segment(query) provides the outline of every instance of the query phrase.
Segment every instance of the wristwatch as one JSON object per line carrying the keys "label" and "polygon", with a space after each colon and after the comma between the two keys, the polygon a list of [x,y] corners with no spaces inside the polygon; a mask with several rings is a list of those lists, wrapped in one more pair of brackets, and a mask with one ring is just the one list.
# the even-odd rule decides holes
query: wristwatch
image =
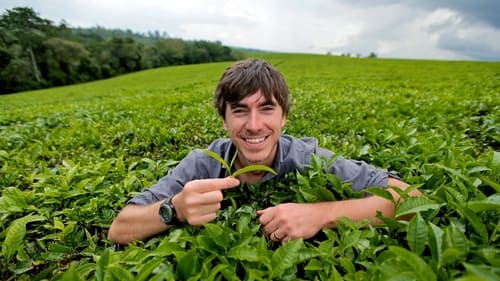
{"label": "wristwatch", "polygon": [[159,211],[159,215],[162,222],[169,225],[181,225],[182,223],[177,217],[175,209],[172,203],[172,200],[173,196],[164,200],[160,206]]}

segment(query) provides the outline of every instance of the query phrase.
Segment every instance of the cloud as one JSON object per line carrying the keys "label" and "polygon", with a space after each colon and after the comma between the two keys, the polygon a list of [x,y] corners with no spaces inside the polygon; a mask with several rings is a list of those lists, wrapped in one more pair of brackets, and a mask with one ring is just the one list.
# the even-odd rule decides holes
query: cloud
{"label": "cloud", "polygon": [[391,57],[406,57],[410,56],[415,58],[500,60],[500,18],[493,11],[500,11],[500,1],[488,1],[484,0],[472,1],[451,1],[412,0],[404,2],[392,0],[377,1],[375,5],[373,1],[362,0],[352,1],[342,0],[360,8],[373,4],[366,11],[386,10],[379,14],[392,15],[388,18],[376,20],[375,15],[369,12],[365,15],[365,21],[377,24],[367,26],[364,32],[349,46],[366,53],[366,46],[375,47],[376,52],[382,56]]}
{"label": "cloud", "polygon": [[378,6],[384,6],[398,4],[403,4],[414,9],[418,9],[430,11],[441,9],[448,9],[456,12],[462,15],[467,22],[474,23],[478,23],[478,22],[490,25],[495,28],[500,28],[500,18],[498,14],[500,10],[500,1],[492,0],[442,0],[438,1],[432,0],[409,0],[405,1],[395,0],[380,0],[376,1],[370,0],[340,0],[343,2],[350,3],[359,7]]}
{"label": "cloud", "polygon": [[64,19],[72,26],[90,27],[98,25],[110,28],[130,29],[137,32],[159,31],[168,33],[172,37],[187,39],[219,40],[226,45],[287,52],[324,53],[330,52],[336,54],[346,53],[366,55],[374,51],[381,57],[444,59],[477,59],[500,60],[499,50],[500,42],[500,18],[495,13],[500,10],[500,1],[492,0],[469,1],[465,0],[410,0],[406,1],[388,0],[312,0],[308,1],[296,0],[192,0],[174,1],[152,0],[133,1],[105,0],[46,0],[42,1],[28,0],[5,0],[0,3],[0,9],[24,5],[32,6],[42,16],[57,23]]}

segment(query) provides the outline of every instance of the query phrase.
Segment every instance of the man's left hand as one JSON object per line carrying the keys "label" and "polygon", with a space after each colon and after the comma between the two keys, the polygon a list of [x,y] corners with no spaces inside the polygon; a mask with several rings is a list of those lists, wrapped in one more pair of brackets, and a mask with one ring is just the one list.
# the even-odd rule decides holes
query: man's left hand
{"label": "man's left hand", "polygon": [[323,221],[324,215],[321,215],[321,211],[315,204],[299,203],[284,203],[276,206],[257,211],[257,215],[260,216],[259,220],[266,234],[269,235],[270,239],[276,241],[286,241],[301,238],[307,239],[312,237],[318,233],[323,227]]}

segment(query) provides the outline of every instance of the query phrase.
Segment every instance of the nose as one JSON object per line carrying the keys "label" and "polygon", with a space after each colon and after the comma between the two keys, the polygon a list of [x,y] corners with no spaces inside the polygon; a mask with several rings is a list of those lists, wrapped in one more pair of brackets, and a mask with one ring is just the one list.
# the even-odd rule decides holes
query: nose
{"label": "nose", "polygon": [[252,131],[257,131],[261,129],[263,125],[263,117],[256,111],[252,111],[251,113],[250,111],[249,117],[247,121],[246,126],[247,130]]}

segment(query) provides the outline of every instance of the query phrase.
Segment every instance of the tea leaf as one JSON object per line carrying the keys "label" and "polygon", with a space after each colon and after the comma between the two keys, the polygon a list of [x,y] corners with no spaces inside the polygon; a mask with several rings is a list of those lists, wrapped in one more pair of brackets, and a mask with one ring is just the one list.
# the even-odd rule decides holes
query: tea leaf
{"label": "tea leaf", "polygon": [[267,166],[263,165],[252,165],[239,169],[232,174],[231,173],[231,177],[236,177],[241,174],[249,172],[258,171],[265,171],[271,173],[275,175],[278,174],[273,169]]}
{"label": "tea leaf", "polygon": [[122,281],[131,280],[136,280],[132,274],[124,268],[118,264],[113,264],[109,266],[108,265],[107,269],[116,280],[124,280]]}
{"label": "tea leaf", "polygon": [[146,263],[142,265],[139,269],[139,271],[135,279],[133,280],[142,281],[148,280],[151,278],[149,278],[152,272],[161,264],[162,260],[160,259],[151,259]]}
{"label": "tea leaf", "polygon": [[407,228],[407,233],[406,238],[410,247],[412,251],[418,255],[421,255],[424,250],[427,243],[427,239],[428,235],[427,230],[427,224],[418,212],[410,221]]}
{"label": "tea leaf", "polygon": [[428,229],[429,236],[428,240],[432,258],[436,264],[438,269],[441,267],[442,260],[443,242],[443,237],[444,233],[442,229],[435,225],[431,223],[429,223],[429,231]]}
{"label": "tea leaf", "polygon": [[365,191],[369,193],[383,198],[395,203],[393,196],[390,192],[383,188],[377,187],[370,187],[364,190]]}
{"label": "tea leaf", "polygon": [[96,280],[99,281],[103,281],[105,280],[106,270],[107,266],[108,268],[110,253],[110,251],[107,247],[101,254],[99,258],[98,257],[97,265],[95,273]]}
{"label": "tea leaf", "polygon": [[45,220],[45,217],[37,215],[28,215],[26,216],[12,221],[6,231],[6,235],[4,240],[2,244],[2,255],[5,259],[9,260],[22,246],[23,242],[26,232],[26,224],[32,222]]}
{"label": "tea leaf", "polygon": [[408,251],[405,249],[398,246],[389,246],[389,251],[394,253],[399,259],[412,269],[412,273],[418,277],[418,280],[427,281],[431,281],[438,280],[434,272],[430,266],[416,254]]}
{"label": "tea leaf", "polygon": [[218,154],[210,150],[206,149],[201,149],[201,151],[219,162],[219,163],[223,165],[228,173],[231,173],[231,168],[223,158]]}
{"label": "tea leaf", "polygon": [[397,205],[394,216],[399,217],[407,214],[411,214],[419,212],[428,210],[437,209],[443,205],[435,202],[434,201],[424,197],[410,197]]}
{"label": "tea leaf", "polygon": [[229,250],[227,256],[234,259],[253,262],[257,262],[261,259],[260,258],[258,254],[258,250],[254,247],[247,245],[237,245]]}
{"label": "tea leaf", "polygon": [[500,210],[500,194],[494,194],[483,200],[477,200],[468,202],[467,205],[468,208],[477,213],[478,212],[490,210]]}
{"label": "tea leaf", "polygon": [[298,261],[298,255],[299,249],[303,246],[303,242],[300,238],[299,239],[286,242],[277,250],[273,253],[271,261],[272,271],[271,277],[277,277],[284,273],[287,269],[295,265],[295,262]]}

